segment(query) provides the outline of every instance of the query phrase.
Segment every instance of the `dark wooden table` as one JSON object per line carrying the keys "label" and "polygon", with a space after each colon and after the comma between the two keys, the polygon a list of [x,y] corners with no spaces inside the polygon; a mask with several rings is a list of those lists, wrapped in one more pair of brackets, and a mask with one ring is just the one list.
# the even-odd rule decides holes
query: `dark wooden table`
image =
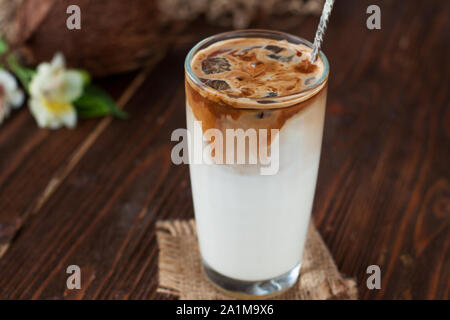
{"label": "dark wooden table", "polygon": [[[324,48],[332,67],[322,156],[313,216],[340,269],[345,275],[357,278],[361,299],[447,299],[449,295],[450,263],[450,192],[449,23],[450,1],[357,1],[337,1],[327,34]],[[179,37],[164,59],[152,68],[99,80],[98,84],[109,90],[131,116],[127,121],[106,119],[81,121],[75,130],[39,130],[27,109],[16,112],[0,129],[0,299],[165,299],[173,297],[156,293],[158,252],[154,226],[158,219],[185,219],[193,216],[188,167],[172,165],[170,158],[172,130],[185,126],[183,61],[188,49],[201,38],[225,29],[199,27],[195,22],[188,33]],[[312,40],[318,18],[309,17],[294,23],[284,19],[262,20],[252,26],[287,30]],[[382,29],[371,31],[366,28],[366,7],[374,2],[382,9]],[[66,267],[73,263],[82,268],[82,290],[66,290]],[[366,268],[373,264],[380,265],[382,273],[382,289],[368,291]]]}

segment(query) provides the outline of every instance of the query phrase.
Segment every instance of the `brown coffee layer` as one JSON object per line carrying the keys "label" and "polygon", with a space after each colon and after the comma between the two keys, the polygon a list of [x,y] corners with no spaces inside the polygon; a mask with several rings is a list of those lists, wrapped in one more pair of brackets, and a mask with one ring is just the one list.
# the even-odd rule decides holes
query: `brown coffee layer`
{"label": "brown coffee layer", "polygon": [[297,93],[307,88],[316,82],[321,76],[323,72],[323,63],[320,59],[314,64],[310,64],[309,59],[311,49],[305,45],[270,39],[260,38],[238,38],[218,42],[196,53],[191,63],[191,67],[196,77],[208,87],[217,93],[231,99],[263,99],[273,97],[281,97]]}
{"label": "brown coffee layer", "polygon": [[260,129],[267,129],[269,133],[271,129],[281,129],[287,120],[312,104],[326,94],[326,84],[314,95],[305,100],[288,107],[268,109],[240,109],[228,104],[224,101],[208,98],[199,93],[202,89],[198,87],[186,80],[185,84],[187,101],[197,121],[201,121],[203,133],[209,129],[219,129],[225,134],[225,129],[254,129],[258,131]]}

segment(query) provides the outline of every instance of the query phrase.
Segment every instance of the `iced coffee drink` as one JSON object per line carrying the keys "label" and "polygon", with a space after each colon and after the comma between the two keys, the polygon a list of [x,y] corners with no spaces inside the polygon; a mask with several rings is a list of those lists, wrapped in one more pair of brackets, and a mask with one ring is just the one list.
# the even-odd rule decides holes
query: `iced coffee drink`
{"label": "iced coffee drink", "polygon": [[[189,143],[190,173],[198,237],[205,273],[212,282],[223,289],[239,295],[264,296],[280,292],[294,284],[298,277],[313,202],[321,148],[329,68],[326,57],[321,52],[315,64],[310,62],[311,44],[305,40],[285,33],[259,30],[250,30],[225,33],[203,40],[190,51],[185,62],[187,127],[191,138]],[[201,139],[192,138],[199,132]]]}

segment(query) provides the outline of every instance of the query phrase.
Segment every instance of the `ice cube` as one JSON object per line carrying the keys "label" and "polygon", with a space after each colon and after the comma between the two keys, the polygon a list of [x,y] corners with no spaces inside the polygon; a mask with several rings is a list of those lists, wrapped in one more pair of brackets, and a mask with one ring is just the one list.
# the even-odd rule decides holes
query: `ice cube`
{"label": "ice cube", "polygon": [[266,45],[265,48],[266,49],[276,54],[284,50],[285,50],[285,48],[274,45]]}
{"label": "ice cube", "polygon": [[214,89],[223,91],[224,90],[228,90],[231,88],[226,81],[222,80],[210,79],[199,79],[208,86]]}
{"label": "ice cube", "polygon": [[308,60],[303,60],[295,66],[295,70],[298,72],[306,74],[312,73],[316,71],[317,69],[317,65],[313,64]]}
{"label": "ice cube", "polygon": [[278,93],[273,91],[268,91],[265,97],[274,97],[278,96]]}
{"label": "ice cube", "polygon": [[270,55],[266,55],[270,58],[284,63],[292,61],[293,55],[287,56],[282,56],[275,54],[268,54]]}
{"label": "ice cube", "polygon": [[265,67],[266,68],[264,63],[259,61],[254,61],[256,62],[251,63],[247,69],[248,72],[254,77],[255,77],[259,75],[265,71]]}
{"label": "ice cube", "polygon": [[214,74],[232,70],[231,69],[231,66],[229,62],[225,58],[221,57],[209,57],[202,61],[202,71],[206,74]]}
{"label": "ice cube", "polygon": [[250,88],[246,87],[242,87],[241,90],[242,95],[246,96],[246,97],[250,96],[254,94],[254,90]]}
{"label": "ice cube", "polygon": [[304,83],[307,87],[308,86],[312,84],[316,79],[316,77],[310,77],[306,79]]}
{"label": "ice cube", "polygon": [[250,51],[257,48],[261,48],[261,46],[251,46],[253,47],[249,47],[242,50],[240,51],[243,53]]}
{"label": "ice cube", "polygon": [[267,104],[276,103],[276,101],[270,100],[258,100],[257,102],[260,104]]}

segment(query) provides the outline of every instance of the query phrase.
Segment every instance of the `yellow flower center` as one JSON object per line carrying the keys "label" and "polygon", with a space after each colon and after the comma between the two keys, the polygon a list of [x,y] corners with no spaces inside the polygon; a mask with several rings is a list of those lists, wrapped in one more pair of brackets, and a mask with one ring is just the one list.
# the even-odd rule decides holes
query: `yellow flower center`
{"label": "yellow flower center", "polygon": [[69,112],[71,111],[73,107],[71,103],[70,102],[62,101],[51,101],[47,99],[43,98],[42,99],[42,104],[49,110],[53,113],[57,113],[59,114]]}

